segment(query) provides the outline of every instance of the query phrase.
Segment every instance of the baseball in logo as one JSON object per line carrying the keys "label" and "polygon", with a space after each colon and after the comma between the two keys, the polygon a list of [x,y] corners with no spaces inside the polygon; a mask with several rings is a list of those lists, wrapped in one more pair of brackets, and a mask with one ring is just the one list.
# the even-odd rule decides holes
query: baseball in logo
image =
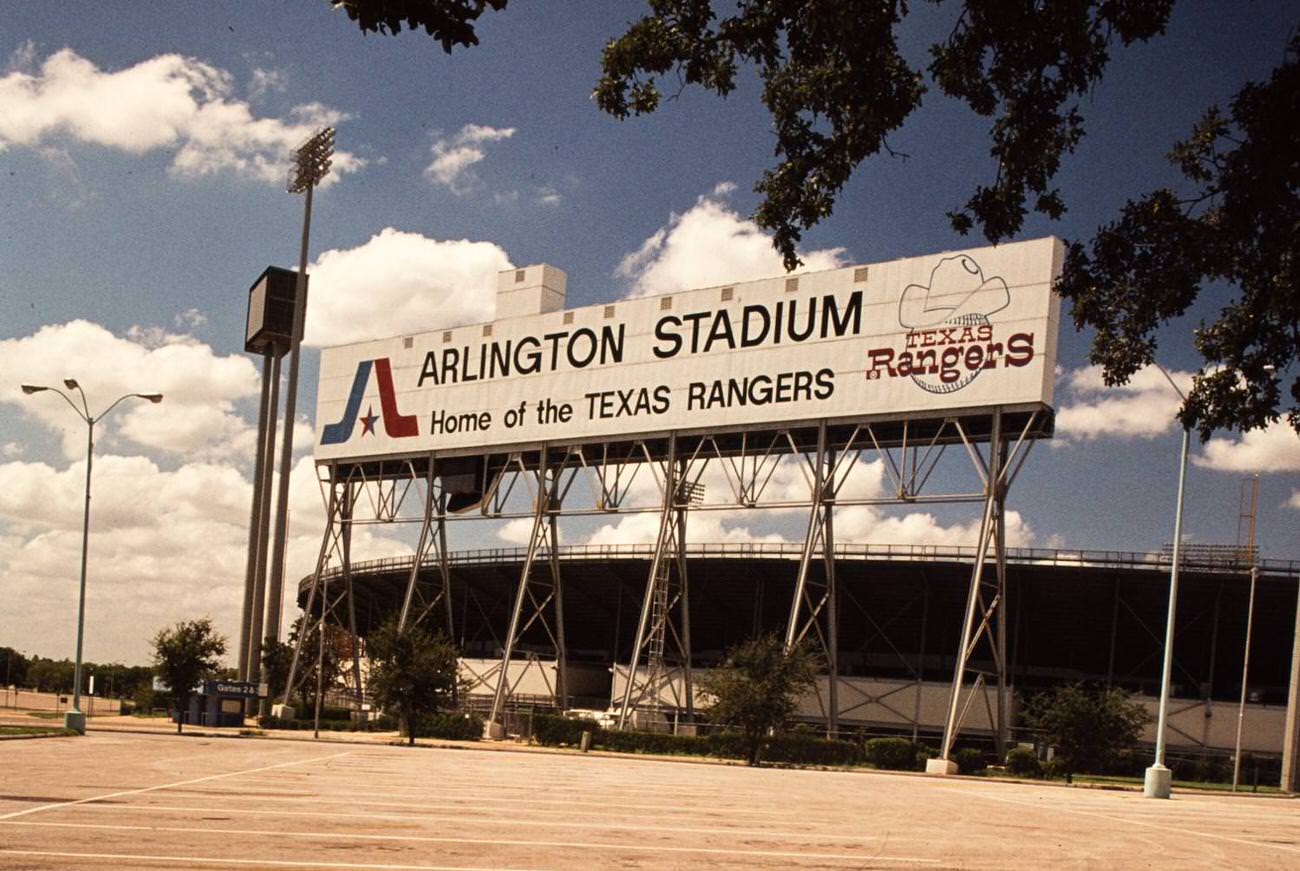
{"label": "baseball in logo", "polygon": [[907,330],[902,347],[869,348],[866,379],[908,377],[923,390],[935,394],[949,394],[968,386],[983,370],[1006,366],[1023,367],[1034,357],[1033,333],[1016,333],[1001,341],[996,334],[994,315],[1010,305],[1010,291],[1004,279],[998,276],[986,277],[978,263],[966,254],[940,259],[926,285],[910,284],[902,292],[898,312],[899,324]]}

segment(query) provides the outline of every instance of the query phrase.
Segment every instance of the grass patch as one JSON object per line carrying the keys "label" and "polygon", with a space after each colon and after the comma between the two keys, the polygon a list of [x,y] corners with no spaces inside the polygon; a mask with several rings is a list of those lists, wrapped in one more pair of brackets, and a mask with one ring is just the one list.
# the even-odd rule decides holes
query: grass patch
{"label": "grass patch", "polygon": [[[1091,775],[1074,775],[1073,780],[1077,783],[1103,786],[1110,785],[1143,788],[1144,778],[1129,776]],[[1175,788],[1231,792],[1231,783],[1173,780],[1171,785]],[[1250,783],[1241,783],[1238,788],[1238,793],[1279,793],[1280,789],[1276,786],[1260,784],[1257,791]]]}
{"label": "grass patch", "polygon": [[77,734],[75,730],[55,726],[19,725],[0,724],[0,736],[45,735],[68,735]]}

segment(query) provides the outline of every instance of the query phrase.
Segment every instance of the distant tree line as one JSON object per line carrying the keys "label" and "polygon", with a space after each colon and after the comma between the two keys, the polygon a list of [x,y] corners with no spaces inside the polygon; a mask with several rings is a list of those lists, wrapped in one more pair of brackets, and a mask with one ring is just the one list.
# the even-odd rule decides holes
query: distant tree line
{"label": "distant tree line", "polygon": [[[10,685],[41,692],[71,693],[73,689],[74,662],[68,659],[54,659],[37,656],[28,656],[8,646],[0,646],[0,678],[6,686]],[[95,676],[96,694],[127,698],[134,698],[151,687],[153,669],[149,666],[130,666],[119,663],[83,662],[83,677],[88,681],[90,675]]]}

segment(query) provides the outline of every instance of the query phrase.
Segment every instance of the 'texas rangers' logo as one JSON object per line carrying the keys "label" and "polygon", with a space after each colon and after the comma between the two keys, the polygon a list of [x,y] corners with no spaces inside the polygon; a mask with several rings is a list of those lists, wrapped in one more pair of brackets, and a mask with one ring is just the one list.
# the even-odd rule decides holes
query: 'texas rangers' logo
{"label": "'texas rangers' logo", "polygon": [[389,358],[379,358],[374,360],[363,360],[358,365],[343,415],[339,421],[324,427],[321,438],[321,445],[339,444],[348,440],[353,433],[372,368],[376,374],[382,415],[374,415],[373,406],[368,407],[366,416],[360,418],[362,425],[362,436],[375,433],[375,422],[382,416],[385,434],[391,438],[411,437],[418,435],[417,416],[400,414],[397,407]]}
{"label": "'texas rangers' logo", "polygon": [[910,284],[903,289],[899,305],[899,324],[907,330],[904,350],[886,347],[869,349],[866,379],[908,377],[926,392],[945,395],[966,387],[985,369],[1026,366],[1034,356],[1033,333],[1014,333],[1004,341],[995,340],[994,324],[989,318],[1010,305],[1010,292],[1005,280],[998,276],[986,277],[978,263],[966,254],[941,259],[932,272],[928,285]]}

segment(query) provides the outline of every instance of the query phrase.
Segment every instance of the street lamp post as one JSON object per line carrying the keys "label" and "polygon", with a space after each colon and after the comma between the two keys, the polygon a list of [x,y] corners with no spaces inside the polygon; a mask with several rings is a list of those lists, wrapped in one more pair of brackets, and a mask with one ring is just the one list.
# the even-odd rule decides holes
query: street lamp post
{"label": "street lamp post", "polygon": [[95,424],[102,420],[115,409],[118,404],[129,398],[141,398],[156,404],[162,401],[162,393],[129,393],[119,397],[98,415],[91,415],[84,391],[74,378],[64,378],[64,385],[69,391],[76,390],[80,398],[80,407],[65,393],[57,388],[28,384],[21,385],[22,392],[29,395],[45,391],[51,391],[60,395],[87,425],[86,485],[83,518],[83,535],[81,559],[77,635],[72,708],[65,713],[65,727],[85,733],[85,717],[80,708],[85,609],[92,466]]}
{"label": "street lamp post", "polygon": [[[1181,534],[1190,433],[1190,429],[1184,424],[1181,445],[1178,486],[1175,511],[1168,609],[1160,696],[1157,720],[1155,758],[1152,766],[1146,768],[1144,780],[1144,796],[1148,798],[1169,798],[1171,794],[1171,771],[1165,766],[1166,732],[1173,660],[1176,611],[1180,562]],[[1164,368],[1155,364],[1184,402],[1186,397]]]}

